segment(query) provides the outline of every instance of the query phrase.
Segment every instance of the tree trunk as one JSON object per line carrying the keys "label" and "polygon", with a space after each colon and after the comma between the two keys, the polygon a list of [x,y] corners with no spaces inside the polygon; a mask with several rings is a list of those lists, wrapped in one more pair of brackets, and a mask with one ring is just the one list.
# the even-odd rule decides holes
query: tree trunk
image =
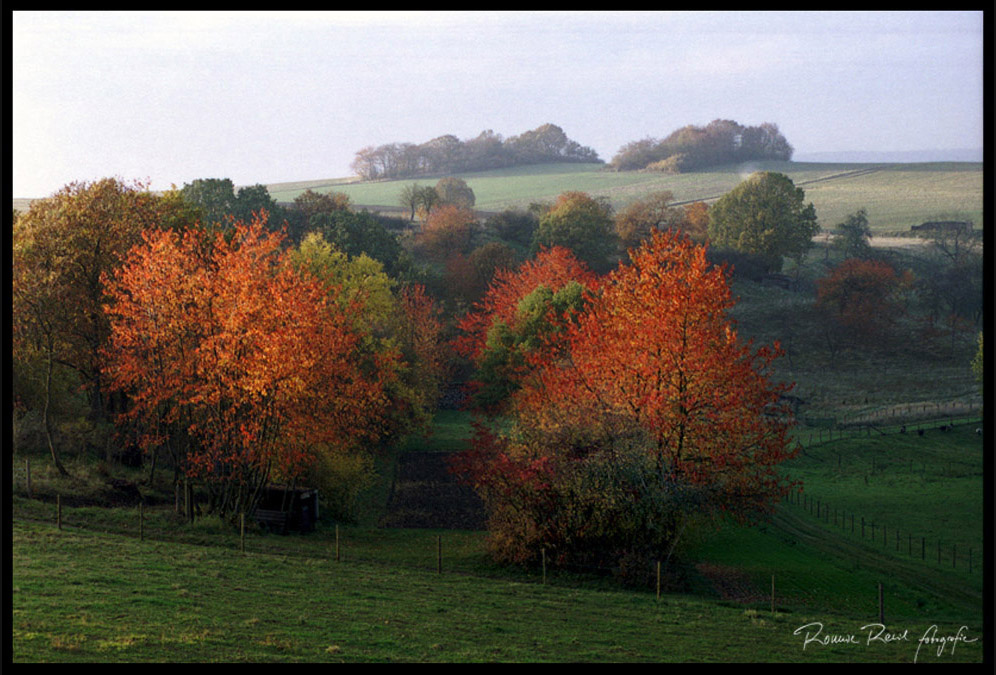
{"label": "tree trunk", "polygon": [[62,476],[70,475],[61,462],[53,441],[49,411],[51,399],[51,392],[53,368],[53,347],[50,342],[47,355],[47,367],[45,391],[45,399],[43,409],[43,420],[46,438],[53,461],[54,465]]}

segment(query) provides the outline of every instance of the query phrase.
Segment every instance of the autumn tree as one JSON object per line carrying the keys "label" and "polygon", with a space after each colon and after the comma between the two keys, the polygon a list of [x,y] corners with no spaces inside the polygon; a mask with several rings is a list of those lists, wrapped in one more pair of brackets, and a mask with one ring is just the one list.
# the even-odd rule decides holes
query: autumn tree
{"label": "autumn tree", "polygon": [[759,172],[753,174],[717,201],[710,209],[709,234],[711,245],[730,248],[749,254],[763,256],[769,271],[781,271],[784,257],[790,257],[800,263],[812,245],[812,238],[820,231],[813,204],[804,204],[804,191],[783,174],[772,172]]}
{"label": "autumn tree", "polygon": [[474,408],[493,414],[503,409],[507,401],[518,389],[522,380],[529,372],[530,362],[541,349],[559,352],[559,340],[569,323],[582,311],[584,300],[584,288],[578,281],[570,281],[555,292],[544,285],[540,285],[518,302],[514,322],[507,324],[500,321],[493,323],[487,334],[485,348],[477,360],[472,403]]}
{"label": "autumn tree", "polygon": [[477,224],[476,215],[469,209],[450,204],[444,204],[429,215],[422,229],[415,238],[415,248],[432,260],[439,263],[459,253],[466,253],[470,245],[472,233]]}
{"label": "autumn tree", "polygon": [[825,277],[817,281],[817,307],[826,312],[843,327],[866,339],[880,338],[886,335],[902,311],[898,296],[903,281],[891,265],[883,261],[849,258],[841,263]]}
{"label": "autumn tree", "polygon": [[537,251],[542,247],[564,247],[570,249],[576,256],[593,270],[600,273],[610,268],[616,245],[611,206],[606,198],[594,197],[584,192],[568,191],[559,195],[553,206],[541,216],[533,240],[533,250]]}
{"label": "autumn tree", "polygon": [[442,344],[440,310],[419,284],[400,284],[388,276],[379,262],[365,255],[349,256],[325,240],[317,233],[311,233],[291,255],[293,262],[320,280],[329,290],[331,298],[342,307],[360,307],[351,312],[352,327],[361,337],[357,344],[356,361],[365,364],[378,361],[392,365],[392,370],[384,372],[382,378],[390,409],[381,436],[384,442],[390,442],[411,433],[424,431],[431,418],[447,364],[446,349]]}
{"label": "autumn tree", "polygon": [[191,225],[196,215],[174,190],[159,196],[148,191],[146,184],[129,184],[116,179],[104,179],[93,183],[71,183],[49,198],[34,201],[29,210],[18,218],[13,231],[13,319],[15,332],[23,338],[14,347],[33,345],[45,353],[45,360],[76,372],[83,386],[90,406],[90,421],[105,421],[116,403],[108,397],[102,369],[102,351],[111,330],[101,307],[106,299],[103,278],[121,264],[127,251],[139,241],[142,230],[151,226],[182,230]]}
{"label": "autumn tree", "polygon": [[497,322],[514,328],[520,302],[541,285],[555,293],[570,282],[577,282],[585,286],[593,284],[596,277],[593,272],[570,251],[562,246],[541,250],[535,258],[526,261],[516,268],[497,269],[485,295],[457,323],[459,333],[453,341],[453,347],[457,354],[473,361],[480,359],[487,347],[488,333]]}
{"label": "autumn tree", "polygon": [[615,231],[621,245],[626,249],[636,246],[656,230],[680,227],[684,220],[685,211],[681,208],[673,205],[674,197],[670,191],[658,191],[631,203],[615,216]]}
{"label": "autumn tree", "polygon": [[169,445],[181,471],[208,487],[213,511],[230,520],[254,509],[261,487],[272,478],[292,484],[313,462],[318,453],[378,438],[385,407],[382,373],[391,367],[380,358],[362,369],[356,359],[356,347],[362,336],[353,329],[352,317],[362,309],[358,303],[335,303],[326,286],[291,262],[280,235],[267,233],[264,215],[247,224],[235,222],[231,238],[194,229],[183,234],[151,229],[129,254],[126,264],[107,278],[111,327],[106,369],[112,388],[130,393],[134,405],[121,419],[137,422],[138,443],[147,450]]}
{"label": "autumn tree", "polygon": [[428,431],[450,368],[450,349],[443,339],[444,326],[439,306],[421,284],[409,284],[400,288],[396,295],[396,311],[390,316],[390,334],[394,336],[404,364],[399,376],[410,394],[406,400],[412,417],[411,431]]}
{"label": "autumn tree", "polygon": [[683,222],[683,229],[689,236],[694,241],[701,244],[707,241],[709,217],[707,204],[702,201],[695,201],[684,206],[685,215]]}
{"label": "autumn tree", "polygon": [[670,553],[694,514],[726,514],[746,522],[765,517],[790,488],[777,466],[792,455],[788,433],[793,421],[778,400],[788,387],[772,381],[770,367],[779,353],[778,346],[756,348],[738,338],[727,313],[734,304],[724,270],[709,264],[704,250],[677,232],[657,232],[631,255],[631,263],[615,269],[585,294],[582,312],[564,326],[557,351],[535,350],[529,358],[531,369],[511,399],[511,422],[479,433],[476,447],[456,463],[483,494],[488,508],[491,545],[502,560],[533,561],[542,546],[556,561],[614,565]]}

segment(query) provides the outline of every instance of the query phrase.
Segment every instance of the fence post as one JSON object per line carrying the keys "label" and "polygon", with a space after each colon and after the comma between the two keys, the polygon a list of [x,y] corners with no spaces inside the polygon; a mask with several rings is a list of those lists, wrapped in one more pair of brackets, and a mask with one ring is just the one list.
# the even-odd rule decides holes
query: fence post
{"label": "fence post", "polygon": [[956,569],[956,544],[952,543],[952,567]]}
{"label": "fence post", "polygon": [[[545,586],[546,582],[546,562],[545,547],[541,549],[542,565],[542,582]],[[658,571],[658,588],[659,586],[659,569]],[[659,596],[659,590],[658,593]]]}
{"label": "fence post", "polygon": [[32,497],[31,480],[30,459],[26,459],[26,485],[28,499]]}
{"label": "fence post", "polygon": [[771,610],[773,616],[775,613],[775,576],[776,575],[772,574],[771,581]]}
{"label": "fence post", "polygon": [[61,499],[61,495],[57,494],[57,526],[60,531],[62,530],[62,516]]}
{"label": "fence post", "polygon": [[339,526],[340,525],[336,524],[335,529],[335,558],[336,562],[340,562],[340,545]]}
{"label": "fence post", "polygon": [[144,541],[144,505],[141,501],[139,504],[139,513],[140,535],[140,541]]}
{"label": "fence post", "polygon": [[661,591],[661,561],[657,559],[656,564],[656,598],[658,602],[660,601]]}
{"label": "fence post", "polygon": [[884,625],[884,613],[883,590],[882,584],[880,581],[878,584],[878,593],[879,615],[879,623]]}
{"label": "fence post", "polygon": [[441,574],[442,570],[441,561],[441,535],[437,535],[437,573]]}
{"label": "fence post", "polygon": [[240,551],[245,554],[245,513],[241,511],[240,516]]}

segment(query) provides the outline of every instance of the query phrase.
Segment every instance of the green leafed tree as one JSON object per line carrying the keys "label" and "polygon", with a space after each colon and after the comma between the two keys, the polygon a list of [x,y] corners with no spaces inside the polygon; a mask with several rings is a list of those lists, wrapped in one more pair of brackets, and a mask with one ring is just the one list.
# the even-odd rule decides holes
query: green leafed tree
{"label": "green leafed tree", "polygon": [[870,241],[871,233],[866,210],[862,208],[846,217],[844,222],[834,226],[834,246],[840,249],[846,258],[857,257],[866,257],[871,249]]}
{"label": "green leafed tree", "polygon": [[781,271],[785,256],[801,262],[811,247],[813,238],[820,230],[814,206],[805,202],[805,193],[783,174],[774,172],[756,172],[716,202],[710,210],[709,235],[714,246],[725,247],[764,257],[768,271]]}
{"label": "green leafed tree", "polygon": [[476,202],[476,198],[474,192],[464,180],[456,177],[446,177],[439,180],[434,188],[439,197],[439,204],[450,204],[466,208],[472,208]]}
{"label": "green leafed tree", "polygon": [[595,197],[583,192],[570,191],[561,194],[552,207],[541,216],[533,240],[533,250],[537,251],[542,248],[560,246],[571,250],[578,259],[597,272],[604,272],[610,269],[617,242],[611,206],[605,198]]}

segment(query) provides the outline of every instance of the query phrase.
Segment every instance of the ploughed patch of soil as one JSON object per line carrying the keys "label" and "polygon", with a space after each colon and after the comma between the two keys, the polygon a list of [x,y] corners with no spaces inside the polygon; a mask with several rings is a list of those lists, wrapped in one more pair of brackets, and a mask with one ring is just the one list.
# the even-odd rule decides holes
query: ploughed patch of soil
{"label": "ploughed patch of soil", "polygon": [[751,604],[765,600],[766,596],[753,584],[745,573],[732,567],[707,563],[700,563],[696,565],[697,571],[709,580],[715,590],[724,600],[736,603]]}
{"label": "ploughed patch of soil", "polygon": [[432,453],[408,452],[400,458],[397,474],[388,503],[388,513],[381,519],[380,526],[390,528],[460,529],[474,530],[485,529],[485,518],[483,504],[471,487],[459,483],[456,477],[448,471],[447,459],[451,453]]}

